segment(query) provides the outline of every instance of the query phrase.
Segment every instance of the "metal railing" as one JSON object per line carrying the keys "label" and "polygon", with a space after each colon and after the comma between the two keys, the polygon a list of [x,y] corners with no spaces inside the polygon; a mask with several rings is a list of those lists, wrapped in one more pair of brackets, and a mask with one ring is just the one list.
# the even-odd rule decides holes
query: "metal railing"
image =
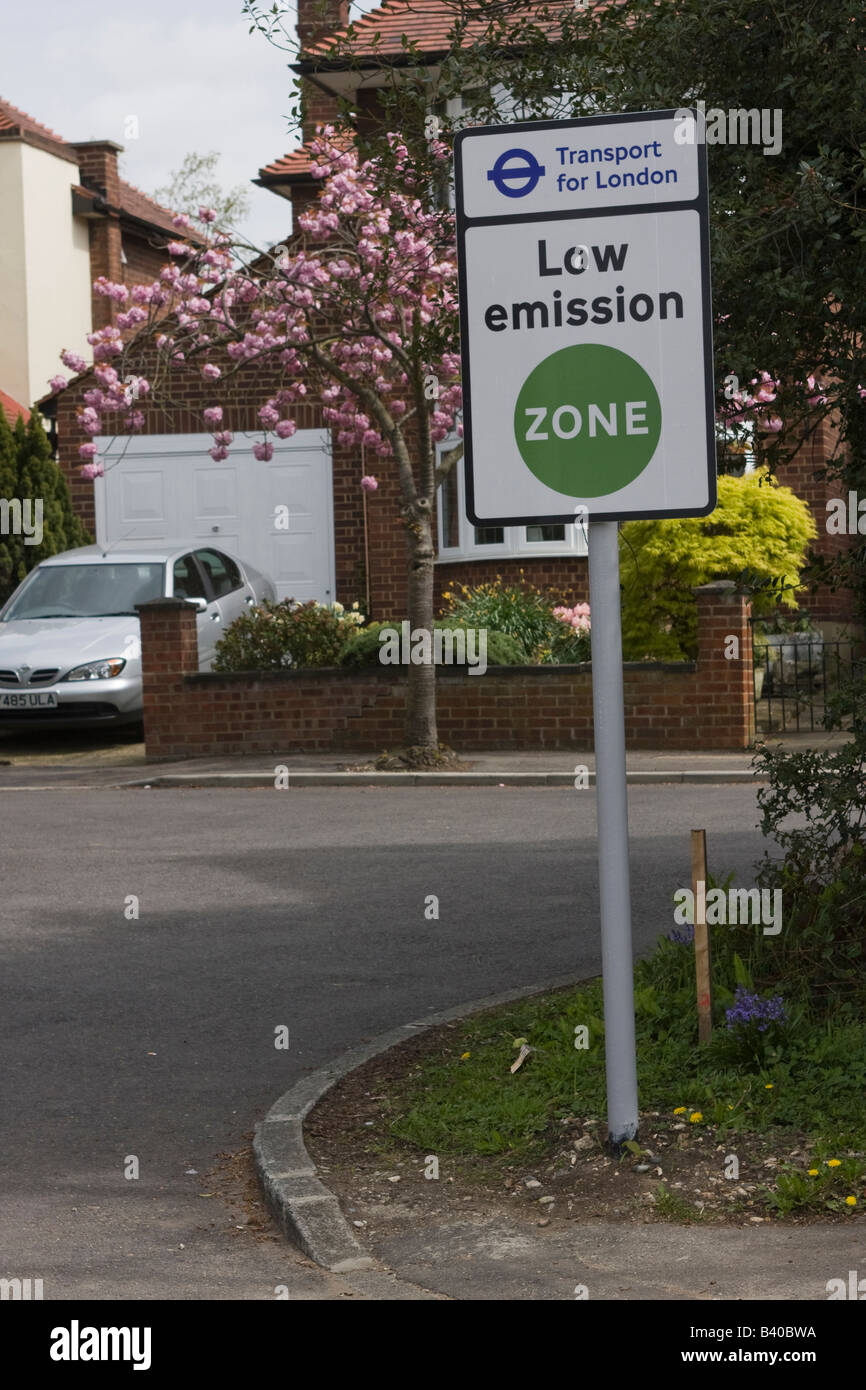
{"label": "metal railing", "polygon": [[[866,715],[866,641],[858,637],[841,637],[828,641],[817,631],[761,632],[753,632],[755,721],[757,731],[765,732],[808,731],[833,727],[850,728],[855,717]],[[751,619],[753,626],[760,623],[761,619]]]}

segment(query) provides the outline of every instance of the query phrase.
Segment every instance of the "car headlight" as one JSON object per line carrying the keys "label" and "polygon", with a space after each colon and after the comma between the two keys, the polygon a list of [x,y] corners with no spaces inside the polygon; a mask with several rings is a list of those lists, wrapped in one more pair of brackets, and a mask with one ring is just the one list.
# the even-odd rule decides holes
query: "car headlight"
{"label": "car headlight", "polygon": [[116,677],[124,668],[127,662],[123,659],[113,658],[85,664],[75,668],[64,678],[68,681],[106,679]]}

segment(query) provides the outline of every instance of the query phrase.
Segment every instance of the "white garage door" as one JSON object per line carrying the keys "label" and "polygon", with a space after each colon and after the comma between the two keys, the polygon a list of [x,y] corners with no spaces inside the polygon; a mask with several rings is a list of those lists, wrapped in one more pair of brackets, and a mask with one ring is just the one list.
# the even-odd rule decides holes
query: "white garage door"
{"label": "white garage door", "polygon": [[130,436],[95,440],[106,473],[95,481],[97,542],[104,545],[125,539],[212,542],[250,562],[273,580],[279,598],[332,600],[334,596],[333,503],[330,439],[327,430],[306,430],[285,441],[275,440],[271,462],[256,461],[251,450],[256,439],[236,434],[228,459],[215,463],[207,452],[214,442],[210,434]]}

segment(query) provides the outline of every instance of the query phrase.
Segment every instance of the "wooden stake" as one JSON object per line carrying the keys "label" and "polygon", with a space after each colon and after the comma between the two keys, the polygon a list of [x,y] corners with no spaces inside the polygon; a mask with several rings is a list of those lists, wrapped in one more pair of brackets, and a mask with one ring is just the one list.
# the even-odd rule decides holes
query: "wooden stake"
{"label": "wooden stake", "polygon": [[712,1000],[710,943],[706,917],[706,882],[707,878],[706,831],[702,830],[691,830],[691,853],[692,887],[694,906],[694,940],[699,1042],[709,1042],[712,1031]]}

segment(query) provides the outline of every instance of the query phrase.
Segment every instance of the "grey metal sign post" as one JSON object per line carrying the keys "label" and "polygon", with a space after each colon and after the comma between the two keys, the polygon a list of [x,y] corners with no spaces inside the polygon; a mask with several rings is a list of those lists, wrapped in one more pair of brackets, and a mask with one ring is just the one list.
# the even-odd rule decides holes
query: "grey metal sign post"
{"label": "grey metal sign post", "polygon": [[578,511],[588,521],[594,717],[609,1143],[614,1149],[635,1136],[638,1127],[618,543],[618,522],[633,517],[705,516],[715,508],[715,426],[705,145],[694,142],[695,124],[672,111],[465,129],[454,140],[467,512],[475,526],[573,524]]}
{"label": "grey metal sign post", "polygon": [[618,526],[616,522],[590,522],[588,529],[590,604],[592,619],[592,674],[594,739],[596,767],[597,826],[609,1145],[615,1149],[638,1133],[638,1120],[628,826],[620,599]]}

